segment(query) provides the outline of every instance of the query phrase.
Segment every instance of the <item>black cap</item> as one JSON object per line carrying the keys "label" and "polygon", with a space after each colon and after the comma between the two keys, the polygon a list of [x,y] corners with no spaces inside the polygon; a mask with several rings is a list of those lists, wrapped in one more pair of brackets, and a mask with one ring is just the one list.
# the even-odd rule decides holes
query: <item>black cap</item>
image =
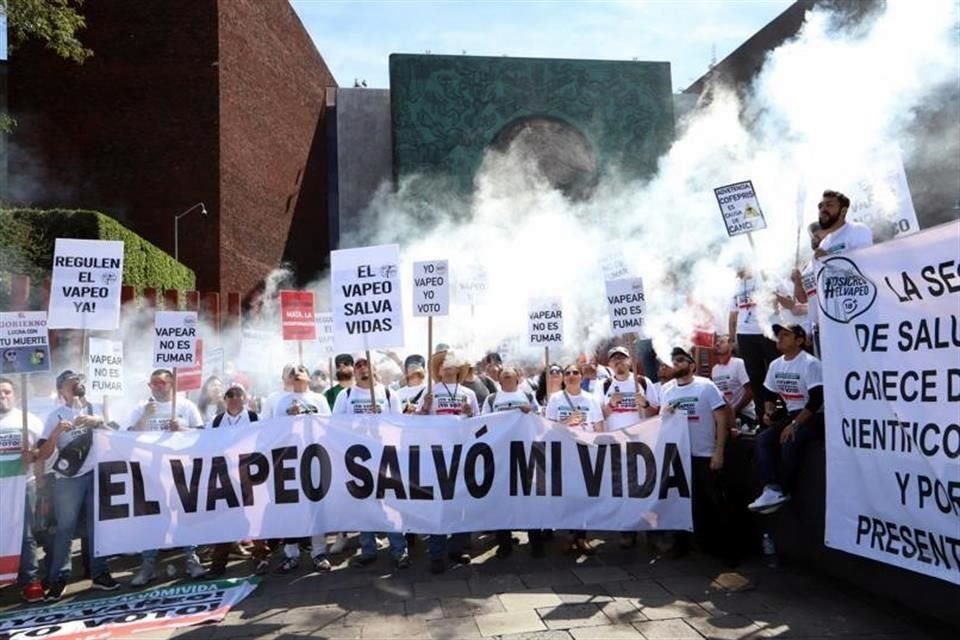
{"label": "black cap", "polygon": [[616,346],[609,349],[608,354],[608,359],[610,359],[617,355],[621,355],[625,357],[629,358],[630,356],[628,349],[622,346]]}
{"label": "black cap", "polygon": [[671,352],[671,359],[683,358],[688,360],[691,362],[695,362],[695,360],[691,354],[686,350],[681,347],[674,347]]}
{"label": "black cap", "polygon": [[792,334],[797,337],[806,340],[807,336],[805,329],[799,324],[786,325],[774,324],[772,327],[775,335],[779,335],[782,330]]}
{"label": "black cap", "polygon": [[350,354],[339,354],[335,357],[334,362],[336,367],[345,366],[354,366],[354,357]]}

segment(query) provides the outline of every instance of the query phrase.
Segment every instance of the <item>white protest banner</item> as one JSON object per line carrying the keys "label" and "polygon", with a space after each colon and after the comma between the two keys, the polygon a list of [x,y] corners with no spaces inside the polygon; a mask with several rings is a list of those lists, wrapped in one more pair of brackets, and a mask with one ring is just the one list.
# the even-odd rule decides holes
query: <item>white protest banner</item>
{"label": "white protest banner", "polygon": [[483,303],[487,297],[488,275],[485,265],[475,263],[457,267],[454,285],[454,295],[456,303],[473,306]]}
{"label": "white protest banner", "polygon": [[444,260],[414,262],[414,293],[413,304],[415,317],[438,316],[444,316],[449,314],[449,276],[448,261]]}
{"label": "white protest banner", "polygon": [[827,449],[827,489],[825,545],[960,585],[960,326],[960,222],[952,222],[871,247],[825,259],[817,277],[823,363]]}
{"label": "white protest banner", "polygon": [[50,360],[47,325],[47,313],[40,311],[0,312],[0,370],[4,374],[50,371]]}
{"label": "white protest banner", "polygon": [[50,295],[48,328],[56,329],[114,330],[118,328],[121,301],[120,296],[122,283],[124,242],[119,241],[87,240],[56,238]]}
{"label": "white protest banner", "polygon": [[190,367],[198,364],[196,354],[196,345],[198,334],[198,312],[162,311],[156,311],[155,316],[154,366],[160,368]]}
{"label": "white protest banner", "polygon": [[89,396],[100,399],[106,396],[124,396],[123,367],[124,359],[123,342],[101,338],[89,337],[87,372],[87,392]]}
{"label": "white protest banner", "polygon": [[103,556],[154,548],[167,548],[244,539],[291,538],[329,530],[438,533],[511,529],[587,529],[628,531],[691,528],[689,433],[685,413],[655,418],[614,433],[596,433],[556,426],[535,415],[515,411],[462,419],[445,416],[305,416],[273,418],[250,428],[195,430],[171,433],[95,431],[92,450],[97,508],[94,553]]}
{"label": "white protest banner", "polygon": [[879,237],[910,234],[919,231],[919,225],[908,184],[901,155],[896,148],[886,148],[872,155],[867,173],[858,178],[847,195],[850,199],[850,209],[848,219],[866,224],[878,232]]}
{"label": "white protest banner", "polygon": [[645,323],[646,306],[642,278],[623,278],[622,279],[606,281],[606,295],[608,303],[608,311],[613,335],[621,335],[636,333],[642,336]]}
{"label": "white protest banner", "polygon": [[383,245],[353,249],[331,251],[331,296],[337,347],[345,351],[403,347],[402,301],[399,277],[399,249],[397,245]]}
{"label": "white protest banner", "polygon": [[729,237],[746,234],[766,228],[766,223],[753,186],[752,181],[748,180],[715,188],[714,191]]}
{"label": "white protest banner", "polygon": [[231,608],[248,596],[259,585],[260,577],[245,578],[178,584],[140,591],[129,592],[103,598],[88,599],[14,611],[0,615],[0,635],[11,640],[26,640],[30,638],[63,638],[71,640],[103,640],[111,638],[136,638],[140,632],[161,631],[202,623],[222,621]]}
{"label": "white protest banner", "polygon": [[563,326],[562,303],[561,298],[534,298],[529,301],[528,314],[528,342],[530,346],[545,347],[561,347],[563,343]]}

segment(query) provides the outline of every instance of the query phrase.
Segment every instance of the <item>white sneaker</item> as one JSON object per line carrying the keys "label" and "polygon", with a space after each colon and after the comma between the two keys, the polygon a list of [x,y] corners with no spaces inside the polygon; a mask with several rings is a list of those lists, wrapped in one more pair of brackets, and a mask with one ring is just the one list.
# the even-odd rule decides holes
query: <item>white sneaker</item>
{"label": "white sneaker", "polygon": [[337,554],[342,552],[345,548],[347,540],[346,534],[341,532],[336,534],[336,538],[334,543],[329,547],[328,553],[333,554]]}
{"label": "white sneaker", "polygon": [[131,586],[136,587],[143,587],[155,578],[156,559],[145,559],[140,569],[130,582]]}
{"label": "white sneaker", "polygon": [[196,553],[191,553],[186,558],[185,565],[186,573],[193,579],[198,579],[204,576],[206,572],[199,559]]}
{"label": "white sneaker", "polygon": [[771,513],[777,510],[786,502],[791,498],[785,495],[780,490],[770,485],[766,485],[759,497],[747,506],[749,510],[762,513]]}

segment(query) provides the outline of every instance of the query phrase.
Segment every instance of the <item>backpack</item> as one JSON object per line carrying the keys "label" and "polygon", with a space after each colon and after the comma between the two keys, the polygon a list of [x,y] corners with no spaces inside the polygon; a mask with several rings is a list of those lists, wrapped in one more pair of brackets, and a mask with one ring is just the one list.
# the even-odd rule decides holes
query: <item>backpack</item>
{"label": "backpack", "polygon": [[[222,422],[226,412],[221,412],[215,416],[210,427],[214,428],[218,428]],[[248,420],[252,423],[258,421],[258,415],[255,411],[247,410]]]}

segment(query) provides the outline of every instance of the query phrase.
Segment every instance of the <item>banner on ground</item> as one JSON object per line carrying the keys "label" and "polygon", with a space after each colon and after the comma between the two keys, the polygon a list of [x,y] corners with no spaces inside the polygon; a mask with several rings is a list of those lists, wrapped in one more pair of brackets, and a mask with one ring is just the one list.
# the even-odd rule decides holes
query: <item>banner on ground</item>
{"label": "banner on ground", "polygon": [[752,181],[748,180],[715,188],[714,191],[729,237],[740,235],[747,234],[766,228],[766,224]]}
{"label": "banner on ground", "polygon": [[643,335],[646,311],[646,304],[642,278],[623,278],[615,280],[606,281],[606,293],[608,304],[608,311],[613,335],[623,335],[633,333]]}
{"label": "banner on ground", "polygon": [[198,337],[198,312],[162,311],[156,311],[155,316],[154,330],[155,334],[154,349],[154,366],[160,368],[190,367],[197,364],[196,351],[196,345]]}
{"label": "banner on ground", "polygon": [[960,427],[957,408],[960,404],[960,222],[953,222],[882,244],[824,260],[817,277],[825,395],[827,447],[827,496],[825,545],[960,585]]}
{"label": "banner on ground", "polygon": [[50,370],[50,358],[47,325],[47,313],[40,311],[0,312],[0,370],[4,374],[44,372]]}
{"label": "banner on ground", "polygon": [[94,398],[101,399],[106,396],[119,397],[124,396],[124,384],[123,371],[124,357],[123,342],[101,338],[89,337],[87,372],[87,394]]}
{"label": "banner on ground", "polygon": [[541,347],[561,347],[563,343],[563,325],[562,302],[560,298],[534,298],[529,301],[528,314],[528,342],[530,346]]}
{"label": "banner on ground", "polygon": [[414,317],[444,316],[449,314],[449,272],[447,260],[433,260],[433,261],[414,262],[414,282],[413,313]]}
{"label": "banner on ground", "polygon": [[317,338],[314,310],[315,297],[313,291],[280,290],[280,300],[282,327],[282,336],[284,341],[311,341]]}
{"label": "banner on ground", "polygon": [[638,530],[691,528],[689,435],[684,414],[655,418],[614,433],[593,433],[567,428],[518,411],[461,420],[447,416],[279,417],[246,428],[148,433],[95,431],[92,451],[96,490],[95,554],[104,555],[243,539],[294,538],[331,530],[436,533],[512,529],[557,529]]}
{"label": "banner on ground", "polygon": [[373,349],[389,349],[403,346],[402,302],[399,275],[399,249],[397,245],[382,245],[352,249],[331,251],[331,298],[337,346],[345,352]]}
{"label": "banner on ground", "polygon": [[141,632],[158,631],[209,622],[220,622],[232,608],[251,593],[259,583],[260,577],[242,579],[229,579],[207,582],[198,582],[151,589],[102,598],[62,603],[51,606],[28,608],[0,615],[0,635],[11,640],[26,640],[30,638],[68,638],[72,640],[99,640],[130,637]]}
{"label": "banner on ground", "polygon": [[87,240],[56,238],[50,295],[48,327],[54,329],[114,330],[118,328],[120,311],[124,245],[122,241]]}

